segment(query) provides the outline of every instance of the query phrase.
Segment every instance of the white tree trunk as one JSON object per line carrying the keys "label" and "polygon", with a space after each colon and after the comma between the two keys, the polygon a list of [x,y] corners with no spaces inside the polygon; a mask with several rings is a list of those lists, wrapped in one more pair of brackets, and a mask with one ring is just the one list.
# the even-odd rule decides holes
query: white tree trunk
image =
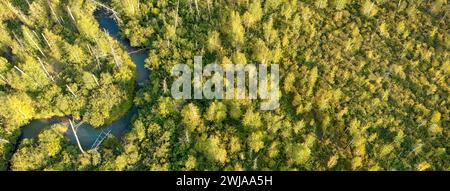
{"label": "white tree trunk", "polygon": [[76,95],[68,85],[66,83],[66,86],[70,93],[75,97],[78,97]]}
{"label": "white tree trunk", "polygon": [[75,25],[76,23],[76,21],[69,6],[67,6],[67,8],[69,15],[73,21]]}
{"label": "white tree trunk", "polygon": [[71,119],[69,119],[69,122],[74,135],[77,142],[77,144],[79,148],[82,153],[86,153],[85,152],[82,147],[78,138],[77,134],[73,125],[73,123]]}
{"label": "white tree trunk", "polygon": [[13,31],[12,33],[15,39],[19,44],[21,46],[22,50],[25,50],[24,46],[22,42]]}
{"label": "white tree trunk", "polygon": [[49,48],[53,48],[52,47],[47,39],[43,33],[41,33],[41,35],[46,43],[49,47]]}
{"label": "white tree trunk", "polygon": [[1,74],[0,73],[0,77],[5,83],[10,84],[9,80]]}
{"label": "white tree trunk", "polygon": [[92,75],[97,85],[97,86],[101,86],[100,85],[97,79],[93,73]]}
{"label": "white tree trunk", "polygon": [[36,43],[31,35],[31,33],[30,35],[27,31],[26,34],[27,35],[29,36],[31,40],[34,45],[43,56],[45,57],[45,55],[37,43]]}
{"label": "white tree trunk", "polygon": [[100,68],[101,70],[100,63],[96,50],[89,45],[87,45],[88,49],[92,56],[94,56],[96,61],[97,67],[100,71]]}
{"label": "white tree trunk", "polygon": [[112,12],[113,14],[113,15],[118,22],[121,22],[121,19],[117,16],[118,14],[115,10],[107,6],[106,5],[94,0],[91,0],[93,3],[99,5],[99,6],[104,8]]}
{"label": "white tree trunk", "polygon": [[198,4],[198,0],[194,0],[197,14],[197,18],[199,15],[199,9]]}
{"label": "white tree trunk", "polygon": [[117,67],[120,67],[121,66],[121,62],[120,60],[117,56],[113,47],[113,43],[111,39],[110,42],[110,50],[113,55],[114,61]]}
{"label": "white tree trunk", "polygon": [[54,78],[51,76],[45,67],[42,61],[38,56],[37,58],[41,66],[48,78],[54,82],[55,82]]}
{"label": "white tree trunk", "polygon": [[54,10],[51,4],[49,4],[49,7],[53,16],[59,25],[61,25],[61,24],[60,20]]}

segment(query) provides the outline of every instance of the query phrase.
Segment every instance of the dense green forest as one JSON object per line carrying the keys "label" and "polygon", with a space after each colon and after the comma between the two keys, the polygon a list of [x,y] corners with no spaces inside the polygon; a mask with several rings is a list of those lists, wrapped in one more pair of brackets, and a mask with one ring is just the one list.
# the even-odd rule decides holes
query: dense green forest
{"label": "dense green forest", "polygon": [[[101,0],[0,0],[0,170],[23,170],[450,170],[450,3],[445,0],[295,0]],[[169,89],[174,79],[171,75],[172,66],[179,63],[193,64],[193,57],[203,55],[204,63],[280,64],[280,107],[272,111],[259,111],[260,100],[174,100]],[[58,124],[47,128],[35,139],[25,139],[17,144],[21,126],[32,120],[54,116],[72,116],[97,127],[110,123],[125,113],[133,103],[140,107],[130,130],[124,137],[108,137],[99,148],[82,153],[63,136],[68,127]],[[145,65],[151,72],[148,82],[135,93],[135,66],[121,45],[99,28],[92,13],[101,6],[113,9],[124,37],[130,40],[132,46],[150,49]]]}
{"label": "dense green forest", "polygon": [[[0,8],[0,123],[0,136],[3,140],[0,145],[0,169],[5,169],[10,156],[10,152],[20,132],[18,128],[34,119],[46,118],[54,116],[71,116],[77,119],[81,118],[93,126],[100,126],[111,122],[121,116],[130,109],[132,104],[135,79],[134,65],[126,52],[110,37],[100,29],[93,16],[96,7],[94,3],[79,1],[49,1],[45,0],[27,1],[23,0],[11,1],[2,0]],[[21,161],[17,163],[29,167],[24,169],[35,169],[32,165]],[[38,154],[44,155],[48,151],[34,150]],[[35,157],[32,153],[26,152],[27,157]],[[38,159],[31,158],[26,160],[37,162]],[[19,150],[18,157],[25,150]],[[26,147],[27,143],[25,142],[20,145]],[[59,142],[52,144],[58,146]]]}

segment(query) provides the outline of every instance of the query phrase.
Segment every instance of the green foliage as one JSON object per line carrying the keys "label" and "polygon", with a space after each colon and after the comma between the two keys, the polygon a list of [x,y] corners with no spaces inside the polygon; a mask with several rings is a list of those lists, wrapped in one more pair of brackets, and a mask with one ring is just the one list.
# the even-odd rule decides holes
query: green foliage
{"label": "green foliage", "polygon": [[213,102],[209,107],[206,114],[206,119],[212,122],[219,123],[220,123],[227,118],[227,109],[225,105],[221,102]]}
{"label": "green foliage", "polygon": [[349,2],[349,0],[333,0],[335,8],[338,10],[342,10],[346,8],[346,7]]}
{"label": "green foliage", "polygon": [[[0,128],[7,131],[8,137],[21,126],[26,124],[33,119],[48,118],[55,116],[72,116],[78,119],[82,119],[94,126],[100,126],[110,123],[125,114],[131,107],[135,81],[134,65],[126,52],[113,40],[105,33],[101,31],[93,14],[97,6],[91,1],[55,1],[35,0],[23,7],[9,1],[0,2],[2,9],[0,16],[0,98],[1,103],[0,112]],[[43,169],[47,162],[42,161],[52,157],[36,153],[42,151],[29,151],[27,146],[15,157],[16,165],[14,169],[20,170]],[[41,138],[40,144],[47,154],[59,153],[59,142],[51,143],[44,143],[46,138]],[[9,155],[8,150],[2,144],[1,156]],[[114,63],[116,55],[123,63],[119,65]],[[28,153],[33,153],[34,159],[24,157]],[[6,159],[2,158],[1,163]]]}
{"label": "green foliage", "polygon": [[[10,4],[8,10],[16,14],[20,12],[30,12],[29,16],[25,14],[10,18],[6,16],[0,17],[0,23],[7,37],[1,37],[6,46],[2,48],[1,67],[2,89],[5,93],[0,97],[6,104],[1,109],[0,115],[8,126],[16,128],[34,118],[68,115],[83,119],[95,126],[100,126],[116,119],[125,113],[132,106],[130,101],[134,88],[134,67],[128,55],[114,42],[110,40],[107,34],[101,32],[98,25],[93,16],[95,6],[91,1],[81,2],[61,2],[33,1],[27,11]],[[115,66],[112,54],[118,54],[123,63],[120,67]],[[107,52],[103,52],[105,41],[108,41]],[[5,24],[14,20],[19,26]],[[110,53],[110,46],[114,47],[116,53]]]}
{"label": "green foliage", "polygon": [[[152,50],[147,64],[153,71],[151,79],[166,79],[171,82],[170,69],[176,63],[192,63],[193,55],[204,55],[204,63],[216,62],[221,64],[240,63],[279,63],[281,70],[281,107],[274,111],[258,111],[260,100],[228,100],[224,101],[192,100],[173,100],[168,93],[157,89],[162,87],[162,81],[152,81],[152,91],[142,90],[143,99],[139,99],[140,109],[138,119],[146,129],[151,129],[150,124],[159,124],[155,135],[167,134],[170,144],[164,141],[159,144],[164,149],[160,156],[164,160],[149,162],[145,156],[134,167],[144,166],[148,169],[202,170],[363,170],[448,170],[447,154],[448,148],[448,71],[449,66],[448,25],[442,9],[448,3],[443,1],[418,2],[414,1],[360,1],[342,0],[286,1],[265,0],[265,1],[234,2],[212,1],[198,3],[198,10],[194,2],[170,3],[166,1],[147,4],[148,8],[140,7],[141,15],[149,15],[152,19],[130,17],[126,11],[119,11],[125,22],[124,31],[152,31],[151,35],[135,44],[148,47]],[[155,150],[144,141],[136,144],[148,154]],[[125,36],[131,39],[141,39],[143,34],[124,32]],[[176,127],[165,127],[166,120],[178,122]],[[118,4],[113,4],[118,10],[122,9]],[[167,30],[176,25],[176,30]]]}
{"label": "green foliage", "polygon": [[[11,160],[12,170],[449,170],[449,110],[450,38],[448,22],[448,1],[323,0],[305,1],[283,0],[225,1],[165,1],[113,0],[103,2],[118,12],[122,34],[136,46],[150,49],[146,65],[152,72],[148,82],[136,94],[135,102],[139,109],[131,128],[121,140],[109,137],[98,150],[92,150],[82,154],[62,136],[63,127],[53,127],[45,130],[34,140],[23,140]],[[112,39],[100,31],[92,15],[96,5],[89,1],[50,2],[34,0],[29,8],[2,0],[0,8],[0,101],[0,138],[7,140],[0,143],[0,169],[6,169],[20,126],[40,117],[59,116],[73,116],[96,126],[106,124],[119,117],[131,107],[134,88],[134,67],[126,52]],[[191,63],[195,55],[203,55],[204,63],[280,64],[280,107],[273,111],[257,111],[262,100],[174,100],[164,87],[174,80],[170,74],[173,65],[180,63]],[[43,71],[38,56],[54,81]],[[113,52],[119,56],[122,65],[117,65]],[[66,7],[70,7],[74,20],[69,14]],[[50,8],[59,16],[54,18]]]}
{"label": "green foliage", "polygon": [[59,125],[57,125],[47,129],[40,133],[36,140],[32,140],[26,139],[21,142],[18,150],[11,159],[11,169],[14,170],[24,171],[25,170],[45,170],[58,169],[57,165],[60,163],[65,163],[63,165],[64,169],[59,169],[60,170],[70,170],[64,168],[69,168],[77,160],[73,160],[65,161],[64,158],[68,155],[72,155],[76,150],[75,146],[71,145],[70,144],[67,139],[64,138],[64,133],[67,129],[67,127]]}
{"label": "green foliage", "polygon": [[360,10],[362,15],[366,16],[367,17],[372,17],[376,15],[378,11],[378,8],[375,3],[374,3],[370,0],[364,0],[361,6],[361,8]]}

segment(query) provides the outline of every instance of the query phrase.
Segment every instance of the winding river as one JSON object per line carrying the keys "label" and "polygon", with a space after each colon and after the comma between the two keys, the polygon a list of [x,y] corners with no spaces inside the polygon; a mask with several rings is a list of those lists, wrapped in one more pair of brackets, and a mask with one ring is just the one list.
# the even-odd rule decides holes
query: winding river
{"label": "winding river", "polygon": [[[105,9],[98,9],[94,15],[102,30],[106,30],[109,34],[111,36],[121,43],[126,49],[136,66],[137,74],[136,81],[138,85],[137,91],[144,81],[148,79],[149,71],[143,66],[148,55],[148,50],[144,50],[131,47],[130,42],[120,36],[120,29],[117,23]],[[122,137],[125,132],[131,127],[132,118],[137,112],[137,107],[133,106],[126,114],[116,121],[109,125],[98,128],[94,128],[88,124],[83,124],[78,127],[77,131],[77,135],[83,148],[89,150],[99,137],[102,137],[109,132],[118,138]],[[63,123],[68,118],[60,117],[55,117],[48,119],[44,119],[34,120],[21,128],[22,133],[19,141],[26,138],[31,139],[36,138],[43,128],[59,123]],[[65,137],[68,137],[72,143],[77,144],[73,133],[69,127]]]}

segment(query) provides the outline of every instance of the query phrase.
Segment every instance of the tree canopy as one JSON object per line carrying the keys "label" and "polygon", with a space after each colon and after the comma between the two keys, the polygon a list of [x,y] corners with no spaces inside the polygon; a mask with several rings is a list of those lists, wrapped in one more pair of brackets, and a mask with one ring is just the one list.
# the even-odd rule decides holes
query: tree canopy
{"label": "tree canopy", "polygon": [[[111,0],[99,1],[112,8],[120,19],[121,34],[134,46],[150,49],[145,67],[151,70],[149,80],[134,94],[135,67],[119,43],[100,30],[92,15],[97,5],[91,1],[29,0],[30,4],[17,0],[2,0],[0,11],[0,139],[0,169],[6,169],[10,160],[12,170],[450,170],[450,115],[449,111],[450,65],[450,3],[446,0],[248,0],[217,1],[165,0],[150,1],[136,0]],[[262,100],[175,100],[165,88],[175,80],[171,75],[172,67],[181,62],[193,66],[194,56],[203,56],[203,64],[280,64],[280,107],[272,111],[258,110]],[[34,119],[56,116],[72,116],[96,126],[107,124],[119,117],[130,108],[134,95],[134,103],[139,109],[131,128],[121,139],[108,137],[100,148],[82,154],[61,135],[66,127],[59,125],[47,128],[36,139],[24,139],[14,154],[12,148],[20,134],[19,127]]]}

